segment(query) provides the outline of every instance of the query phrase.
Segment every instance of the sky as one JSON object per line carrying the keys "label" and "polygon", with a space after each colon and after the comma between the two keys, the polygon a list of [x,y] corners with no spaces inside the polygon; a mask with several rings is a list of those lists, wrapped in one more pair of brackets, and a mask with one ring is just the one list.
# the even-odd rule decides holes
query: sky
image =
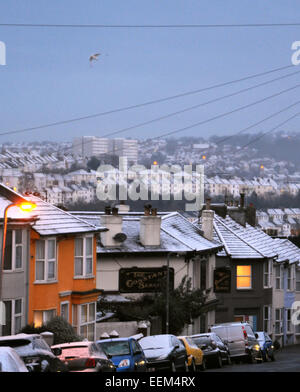
{"label": "sky", "polygon": [[[234,92],[292,72],[300,71],[300,65],[264,76],[203,92],[134,109],[61,125],[8,135],[1,134],[46,124],[109,111],[179,94],[290,65],[292,53],[291,46],[294,41],[300,41],[300,26],[273,27],[198,28],[82,28],[16,27],[0,26],[0,40],[6,44],[6,65],[0,66],[0,143],[37,140],[70,141],[75,137],[86,135],[100,136],[145,122]],[[298,0],[242,0],[88,0],[12,0],[8,1],[0,0],[0,23],[139,25],[300,23],[300,9]],[[248,126],[299,100],[299,88],[289,91],[259,104],[213,121],[206,120],[294,86],[300,83],[298,74],[223,100],[144,126],[118,133],[114,137],[150,138],[204,122],[187,130],[178,132],[174,136],[200,136],[205,137],[235,133]],[[251,132],[268,131],[300,110],[299,104],[289,110],[252,129]],[[300,130],[298,117],[281,127],[288,132]],[[98,61],[89,63],[90,54],[101,52]]]}

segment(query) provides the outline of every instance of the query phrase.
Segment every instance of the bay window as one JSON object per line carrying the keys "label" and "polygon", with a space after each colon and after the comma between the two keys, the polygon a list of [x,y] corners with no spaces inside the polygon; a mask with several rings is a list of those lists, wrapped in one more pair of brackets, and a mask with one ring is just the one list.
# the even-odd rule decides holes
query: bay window
{"label": "bay window", "polygon": [[23,301],[20,297],[19,299],[6,300],[2,301],[4,302],[5,310],[5,325],[2,326],[2,335],[12,335],[16,334],[20,332],[22,326],[23,306]]}
{"label": "bay window", "polygon": [[96,316],[96,302],[88,303],[78,305],[73,305],[73,323],[72,321],[73,326],[77,332],[81,337],[86,338],[90,341],[95,340]]}

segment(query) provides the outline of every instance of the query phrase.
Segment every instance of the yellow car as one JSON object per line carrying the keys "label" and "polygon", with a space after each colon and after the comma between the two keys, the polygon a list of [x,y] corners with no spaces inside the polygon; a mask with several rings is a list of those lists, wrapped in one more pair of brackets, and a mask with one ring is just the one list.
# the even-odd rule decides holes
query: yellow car
{"label": "yellow car", "polygon": [[196,345],[190,337],[186,336],[180,336],[177,338],[181,340],[181,341],[184,345],[186,349],[188,357],[188,362],[189,370],[193,372],[197,371],[197,369],[205,370],[206,368],[203,351]]}

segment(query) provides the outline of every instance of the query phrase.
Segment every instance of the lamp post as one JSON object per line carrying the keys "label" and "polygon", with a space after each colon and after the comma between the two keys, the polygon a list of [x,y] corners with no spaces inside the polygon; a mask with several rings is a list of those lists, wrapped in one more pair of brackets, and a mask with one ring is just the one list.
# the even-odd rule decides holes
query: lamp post
{"label": "lamp post", "polygon": [[7,206],[6,207],[4,211],[3,222],[3,226],[2,247],[2,251],[0,267],[0,302],[2,298],[2,290],[3,276],[3,272],[5,256],[6,237],[7,233],[7,220],[8,210],[12,207],[17,207],[23,212],[30,212],[34,209],[36,208],[36,204],[31,202],[25,201],[21,201],[23,202],[16,203],[12,203]]}

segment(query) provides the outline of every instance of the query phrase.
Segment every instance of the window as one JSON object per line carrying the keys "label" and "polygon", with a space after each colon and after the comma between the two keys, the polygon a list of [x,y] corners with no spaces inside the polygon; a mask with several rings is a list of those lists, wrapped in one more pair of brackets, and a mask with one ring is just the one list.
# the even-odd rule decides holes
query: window
{"label": "window", "polygon": [[80,237],[75,239],[75,276],[85,276],[92,275],[93,271],[93,239],[92,235],[87,237]]}
{"label": "window", "polygon": [[282,283],[283,278],[282,267],[280,265],[276,265],[278,266],[275,266],[275,288],[278,289],[282,289],[283,287],[283,281]]}
{"label": "window", "polygon": [[56,316],[56,309],[49,309],[51,310],[38,311],[34,311],[34,326],[36,327],[40,327],[41,325],[46,323],[52,319]]}
{"label": "window", "polygon": [[45,240],[36,240],[36,281],[50,281],[56,279],[56,239],[49,239]]}
{"label": "window", "polygon": [[205,260],[201,260],[200,269],[200,284],[201,290],[206,290],[207,284],[207,279],[206,281],[207,273],[207,261]]}
{"label": "window", "polygon": [[295,284],[294,281],[295,281],[294,276],[294,266],[290,266],[287,271],[287,289],[291,291],[295,290],[294,289]]}
{"label": "window", "polygon": [[296,291],[300,291],[300,271],[298,268],[296,271]]}
{"label": "window", "polygon": [[15,230],[7,230],[6,239],[5,253],[3,269],[6,270],[11,270],[22,269],[23,265],[23,229],[17,229]]}
{"label": "window", "polygon": [[287,332],[290,333],[292,332],[292,321],[291,323],[292,310],[290,309],[286,309],[286,318]]}
{"label": "window", "polygon": [[251,266],[247,265],[242,265],[244,266],[237,266],[236,272],[237,278],[237,289],[249,289],[252,287],[251,276]]}
{"label": "window", "polygon": [[271,307],[269,306],[264,306],[263,313],[263,329],[265,332],[269,332],[270,331],[271,323]]}
{"label": "window", "polygon": [[66,320],[67,321],[69,321],[69,302],[62,302],[60,308],[60,316]]}
{"label": "window", "polygon": [[280,308],[276,308],[275,311],[275,334],[280,335],[278,334],[282,334],[282,309]]}
{"label": "window", "polygon": [[11,335],[19,333],[21,329],[22,325],[22,311],[23,313],[22,299],[16,299],[12,300],[4,301],[5,309],[5,317],[6,323],[2,328],[2,334],[5,335]]}
{"label": "window", "polygon": [[271,273],[272,263],[271,261],[268,261],[264,262],[264,288],[268,288],[271,287]]}
{"label": "window", "polygon": [[80,305],[73,305],[73,326],[79,335],[91,341],[95,340],[96,310],[96,302],[89,303]]}

